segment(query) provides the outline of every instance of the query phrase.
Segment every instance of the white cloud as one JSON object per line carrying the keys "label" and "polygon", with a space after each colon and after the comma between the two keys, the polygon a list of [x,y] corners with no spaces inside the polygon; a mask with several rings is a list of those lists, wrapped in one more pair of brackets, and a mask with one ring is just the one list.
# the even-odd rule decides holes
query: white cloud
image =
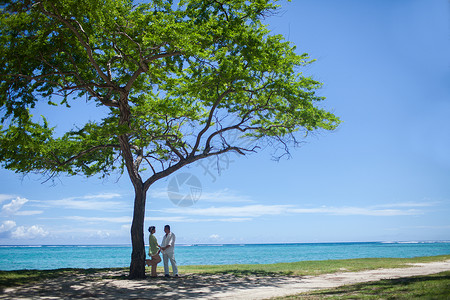
{"label": "white cloud", "polygon": [[14,196],[12,195],[4,194],[0,194],[0,203],[4,202],[2,201],[8,200],[14,198]]}
{"label": "white cloud", "polygon": [[424,225],[422,226],[415,226],[403,227],[400,229],[430,229],[437,230],[446,229],[450,229],[450,225]]}
{"label": "white cloud", "polygon": [[430,202],[406,202],[398,203],[384,204],[373,206],[371,207],[376,208],[390,208],[394,207],[398,208],[405,207],[429,207],[437,205],[440,202],[432,201]]}
{"label": "white cloud", "polygon": [[132,219],[131,218],[127,216],[121,217],[92,217],[74,216],[67,216],[69,217],[64,217],[64,219],[79,221],[86,222],[101,222],[120,223],[131,223]]}
{"label": "white cloud", "polygon": [[156,189],[150,189],[147,197],[150,202],[153,199],[168,199],[168,196],[167,189],[161,188]]}
{"label": "white cloud", "polygon": [[[123,195],[116,193],[101,193],[103,194],[87,195],[78,198],[85,199],[108,199],[119,198]],[[76,197],[72,198],[75,199],[76,199]]]}
{"label": "white cloud", "polygon": [[211,222],[243,222],[253,220],[250,218],[206,218],[208,219],[200,218],[189,218],[181,216],[177,216],[173,217],[148,217],[144,219],[149,222],[163,221],[169,223],[175,223],[179,222],[188,223]]}
{"label": "white cloud", "polygon": [[120,210],[128,208],[128,204],[122,201],[101,201],[104,200],[108,200],[121,197],[121,194],[111,193],[104,193],[102,194],[92,195],[88,195],[77,197],[71,197],[58,200],[51,200],[41,201],[45,204],[51,206],[62,207],[66,209],[92,210],[110,211],[115,210]]}
{"label": "white cloud", "polygon": [[[61,239],[59,238],[66,239],[69,237],[79,239],[83,239],[87,238],[89,239],[102,238],[122,235],[129,236],[129,230],[131,225],[123,225],[113,226],[109,224],[106,229],[98,226],[78,226],[68,225],[66,224],[59,227],[51,228],[51,237]],[[126,232],[122,229],[128,226],[128,231]]]}
{"label": "white cloud", "polygon": [[3,205],[2,209],[2,213],[4,213],[8,215],[14,215],[28,200],[24,198],[18,197],[14,198],[16,199],[11,200],[11,202],[7,204]]}
{"label": "white cloud", "polygon": [[16,230],[12,232],[12,238],[19,239],[31,239],[45,237],[50,234],[41,227],[36,225],[34,225],[30,227],[19,226]]}
{"label": "white cloud", "polygon": [[99,230],[97,231],[93,234],[90,235],[91,238],[98,238],[102,239],[109,238],[111,235],[111,233],[107,231]]}
{"label": "white cloud", "polygon": [[206,193],[204,192],[201,197],[199,201],[211,202],[222,203],[247,203],[254,202],[252,199],[246,196],[240,195],[228,189],[224,189],[219,191]]}
{"label": "white cloud", "polygon": [[[207,192],[203,191],[201,196],[198,201],[201,202],[226,203],[246,203],[255,202],[249,197],[244,195],[240,195],[236,192],[228,189],[223,189],[218,191],[212,192]],[[160,188],[158,189],[154,189],[149,191],[149,200],[156,199],[169,199],[167,189]]]}
{"label": "white cloud", "polygon": [[308,214],[320,214],[335,215],[348,216],[352,215],[369,216],[394,216],[415,215],[422,214],[422,212],[418,210],[414,209],[408,209],[404,210],[396,209],[378,209],[372,208],[350,207],[332,207],[322,206],[324,207],[312,208],[295,208],[287,210],[289,213]]}
{"label": "white cloud", "polygon": [[41,214],[44,212],[42,211],[20,211],[15,214],[15,215],[22,216],[27,216]]}
{"label": "white cloud", "polygon": [[209,236],[209,238],[214,239],[218,239],[221,237],[217,234],[213,234]]}
{"label": "white cloud", "polygon": [[172,222],[186,222],[187,220],[187,218],[181,216],[177,217],[178,216],[172,217],[156,217],[150,216],[152,217],[147,217],[146,216],[145,221],[154,222],[160,221],[169,223]]}
{"label": "white cloud", "polygon": [[[335,207],[325,206],[310,208],[301,208],[290,205],[260,205],[230,206],[226,206],[202,208],[183,208],[179,207],[175,208],[170,208],[158,211],[148,210],[148,211],[166,214],[165,216],[158,215],[154,216],[150,215],[144,219],[148,222],[156,222],[161,221],[169,223],[231,222],[246,222],[258,217],[265,216],[271,216],[301,214],[316,214],[346,216],[399,216],[418,215],[424,213],[420,210],[403,205],[399,205],[402,209],[398,209],[390,208],[382,209],[374,207]],[[132,220],[131,216],[113,217],[98,217],[71,216],[63,218],[65,219],[83,222],[100,223],[123,223],[128,230]],[[419,207],[423,206],[412,202],[411,207]],[[386,207],[394,207],[395,205],[387,203]],[[167,214],[173,214],[169,217]]]}
{"label": "white cloud", "polygon": [[310,208],[299,208],[292,205],[257,205],[235,206],[226,206],[202,208],[169,208],[162,211],[165,213],[194,216],[217,217],[250,218],[254,218],[262,216],[273,215],[306,214],[338,215],[341,216],[398,216],[419,215],[425,212],[416,208],[426,206],[423,204],[413,203],[409,206],[405,203],[399,205],[387,204],[385,210],[379,207],[337,207],[325,206]]}
{"label": "white cloud", "polygon": [[[222,219],[215,219],[215,221],[226,222],[241,222],[250,221],[253,219],[251,218],[226,218]],[[211,220],[212,222],[212,219]]]}
{"label": "white cloud", "polygon": [[216,216],[239,217],[257,217],[265,215],[279,215],[287,212],[291,205],[248,205],[246,206],[235,207],[225,206],[220,207],[198,208],[172,208],[166,209],[166,212],[171,213],[183,214],[187,215],[208,216]]}
{"label": "white cloud", "polygon": [[[145,222],[156,222],[160,221],[170,223],[188,223],[211,222],[241,222],[250,221],[251,218],[197,218],[190,218],[183,216],[161,217],[155,217],[151,216],[145,218]],[[128,230],[133,218],[127,216],[119,217],[95,217],[73,216],[67,216],[62,219],[84,222],[82,223],[106,223],[104,222],[113,223],[127,223],[124,225]]]}
{"label": "white cloud", "polygon": [[16,225],[16,223],[15,222],[11,220],[6,220],[8,221],[3,221],[1,225],[0,226],[0,233],[5,232],[7,232],[13,229]]}

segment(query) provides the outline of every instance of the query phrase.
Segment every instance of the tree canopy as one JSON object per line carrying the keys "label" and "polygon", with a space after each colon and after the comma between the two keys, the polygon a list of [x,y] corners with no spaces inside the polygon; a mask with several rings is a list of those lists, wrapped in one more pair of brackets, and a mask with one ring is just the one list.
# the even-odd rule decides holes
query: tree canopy
{"label": "tree canopy", "polygon": [[[312,62],[307,54],[298,54],[297,49],[280,35],[271,35],[262,20],[277,11],[276,1],[212,0],[155,0],[137,4],[130,0],[14,0],[2,1],[0,23],[0,104],[2,121],[0,131],[0,160],[3,167],[22,173],[41,172],[51,177],[62,173],[106,176],[115,170],[128,172],[136,193],[135,203],[145,208],[145,194],[152,183],[197,160],[231,151],[242,155],[255,151],[258,141],[270,139],[286,151],[307,133],[318,129],[333,130],[340,122],[338,117],[320,107],[318,103],[325,99],[315,94],[321,83],[301,73],[301,68]],[[91,101],[108,110],[107,114],[99,114],[99,118],[58,136],[48,120],[31,117],[36,103],[46,102],[50,105],[69,105],[75,101]],[[246,137],[250,142],[243,145],[236,140]]]}

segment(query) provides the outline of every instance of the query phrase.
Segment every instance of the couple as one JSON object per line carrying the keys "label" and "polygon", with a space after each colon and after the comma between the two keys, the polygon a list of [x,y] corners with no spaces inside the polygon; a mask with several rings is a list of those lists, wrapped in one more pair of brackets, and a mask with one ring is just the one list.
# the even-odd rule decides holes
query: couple
{"label": "couple", "polygon": [[174,256],[175,236],[170,230],[170,226],[165,224],[164,230],[165,234],[162,241],[162,245],[158,245],[157,238],[153,235],[156,231],[155,226],[150,226],[148,230],[149,230],[150,234],[149,239],[149,256],[152,258],[146,260],[146,264],[151,267],[151,277],[157,277],[156,269],[157,265],[161,260],[159,254],[162,250],[165,276],[165,277],[169,277],[169,269],[168,260],[170,260],[172,267],[173,275],[178,278],[178,271],[176,263]]}

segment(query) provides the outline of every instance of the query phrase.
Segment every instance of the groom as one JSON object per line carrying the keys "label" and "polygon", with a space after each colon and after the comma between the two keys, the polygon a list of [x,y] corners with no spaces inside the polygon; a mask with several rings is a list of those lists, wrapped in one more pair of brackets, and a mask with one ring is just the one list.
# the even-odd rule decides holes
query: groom
{"label": "groom", "polygon": [[170,230],[170,226],[169,225],[165,225],[164,230],[165,234],[162,240],[161,246],[160,250],[161,248],[163,255],[163,261],[164,267],[165,277],[170,277],[169,274],[169,269],[168,260],[170,260],[172,267],[173,275],[178,278],[178,271],[176,263],[174,256],[175,236]]}

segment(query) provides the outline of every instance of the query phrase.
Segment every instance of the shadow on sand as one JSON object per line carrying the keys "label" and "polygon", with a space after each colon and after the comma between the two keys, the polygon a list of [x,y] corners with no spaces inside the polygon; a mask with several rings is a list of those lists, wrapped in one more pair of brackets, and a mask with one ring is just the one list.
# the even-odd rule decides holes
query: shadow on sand
{"label": "shadow on sand", "polygon": [[156,278],[149,277],[142,280],[128,280],[124,271],[112,271],[93,275],[85,274],[47,279],[36,283],[2,289],[0,299],[20,299],[59,298],[70,299],[74,298],[85,299],[157,299],[199,299],[204,298],[209,299],[220,298],[220,294],[240,289],[260,287],[280,287],[285,282],[286,276],[266,276],[270,274],[217,274],[201,275],[191,274],[178,277],[165,278],[161,276]]}

